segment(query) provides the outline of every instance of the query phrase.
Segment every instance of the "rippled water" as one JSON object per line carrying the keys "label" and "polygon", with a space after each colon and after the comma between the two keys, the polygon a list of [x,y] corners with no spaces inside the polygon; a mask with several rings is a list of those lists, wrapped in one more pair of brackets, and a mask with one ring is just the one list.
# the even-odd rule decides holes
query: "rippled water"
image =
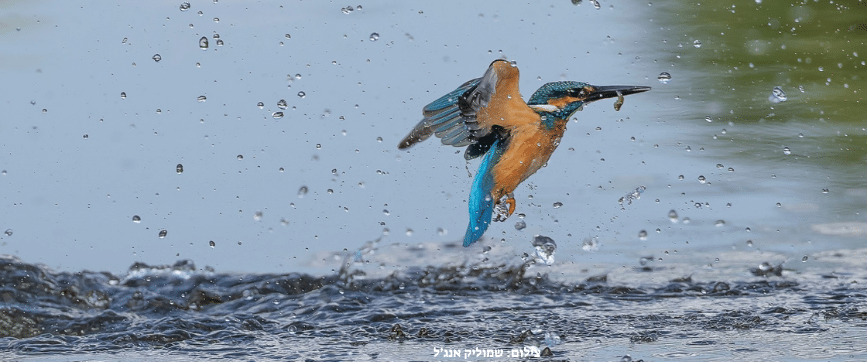
{"label": "rippled water", "polygon": [[283,274],[230,274],[197,267],[189,260],[170,266],[133,265],[125,275],[86,271],[63,274],[7,256],[0,258],[0,358],[26,360],[125,360],[145,357],[165,359],[214,358],[254,360],[393,360],[524,359],[535,353],[557,360],[747,360],[791,358],[838,360],[867,358],[862,338],[867,330],[867,273],[862,266],[867,249],[811,255],[811,262],[794,265],[753,262],[747,254],[726,256],[734,262],[696,268],[689,263],[658,266],[652,257],[627,266],[563,263],[550,267],[534,263],[533,258],[493,261],[483,254],[462,260],[457,245],[420,245],[379,250],[391,260],[421,259],[432,247],[452,256],[454,264],[389,269],[386,262],[347,257],[345,267],[331,275]]}

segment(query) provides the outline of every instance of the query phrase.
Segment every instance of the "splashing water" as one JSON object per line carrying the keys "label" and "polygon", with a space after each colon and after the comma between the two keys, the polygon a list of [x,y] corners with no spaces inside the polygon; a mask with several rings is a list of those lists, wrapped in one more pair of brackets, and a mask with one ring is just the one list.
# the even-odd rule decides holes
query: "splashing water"
{"label": "splashing water", "polygon": [[533,238],[532,244],[535,248],[535,263],[542,263],[549,266],[555,263],[554,254],[557,247],[555,242],[552,238],[545,236],[538,235]]}

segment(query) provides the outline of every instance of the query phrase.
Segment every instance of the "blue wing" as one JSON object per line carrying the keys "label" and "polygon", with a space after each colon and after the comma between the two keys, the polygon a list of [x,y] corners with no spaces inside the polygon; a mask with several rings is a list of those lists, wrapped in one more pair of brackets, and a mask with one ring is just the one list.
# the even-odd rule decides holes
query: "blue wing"
{"label": "blue wing", "polygon": [[[492,63],[483,77],[468,81],[453,91],[443,96],[424,107],[423,112],[424,117],[398,145],[398,149],[405,149],[425,140],[433,135],[441,139],[443,144],[458,147],[470,146],[476,144],[478,140],[488,135],[491,131],[491,125],[479,120],[476,116],[479,111],[487,106],[496,90],[498,78],[498,69],[495,64],[506,61],[499,60]],[[468,160],[485,153],[475,150],[465,155]]]}
{"label": "blue wing", "polygon": [[463,246],[467,247],[477,241],[484,233],[487,229],[492,219],[493,208],[496,200],[492,199],[491,192],[493,188],[493,177],[491,170],[498,161],[503,151],[502,140],[496,139],[491,146],[491,151],[487,152],[482,160],[478,171],[474,179],[468,203],[470,220],[464,238]]}

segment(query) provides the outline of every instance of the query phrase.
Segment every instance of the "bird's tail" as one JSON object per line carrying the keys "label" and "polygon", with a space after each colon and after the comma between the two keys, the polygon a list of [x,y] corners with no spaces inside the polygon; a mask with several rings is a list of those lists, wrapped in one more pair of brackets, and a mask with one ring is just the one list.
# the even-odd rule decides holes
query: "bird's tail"
{"label": "bird's tail", "polygon": [[502,152],[499,146],[501,140],[497,140],[491,146],[491,148],[485,155],[475,176],[468,202],[470,220],[464,238],[463,246],[467,247],[480,239],[488,227],[491,221],[495,202],[492,197],[491,192],[494,186],[493,176],[491,172],[493,167],[497,162]]}

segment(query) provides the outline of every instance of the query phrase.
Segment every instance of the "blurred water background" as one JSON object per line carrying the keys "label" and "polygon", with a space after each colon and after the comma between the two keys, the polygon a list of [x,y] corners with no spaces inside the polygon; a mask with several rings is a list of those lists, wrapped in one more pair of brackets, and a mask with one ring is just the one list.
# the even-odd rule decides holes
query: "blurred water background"
{"label": "blurred water background", "polygon": [[[7,1],[0,4],[0,93],[4,109],[0,125],[0,252],[4,255],[0,299],[0,354],[11,360],[121,360],[143,357],[167,359],[447,360],[444,349],[496,349],[509,356],[473,355],[465,359],[508,359],[513,349],[573,360],[660,360],[803,359],[844,360],[865,358],[865,222],[867,139],[864,105],[867,2],[814,1],[709,3],[684,2],[418,3],[240,2],[212,1],[135,3]],[[508,221],[494,224],[477,246],[458,247],[467,220],[466,199],[476,163],[466,163],[456,149],[431,141],[401,153],[395,145],[420,118],[422,106],[481,73],[497,57],[517,61],[525,97],[546,82],[562,80],[653,86],[653,91],[628,97],[620,112],[603,100],[578,112],[550,163],[515,191],[519,209]]]}

